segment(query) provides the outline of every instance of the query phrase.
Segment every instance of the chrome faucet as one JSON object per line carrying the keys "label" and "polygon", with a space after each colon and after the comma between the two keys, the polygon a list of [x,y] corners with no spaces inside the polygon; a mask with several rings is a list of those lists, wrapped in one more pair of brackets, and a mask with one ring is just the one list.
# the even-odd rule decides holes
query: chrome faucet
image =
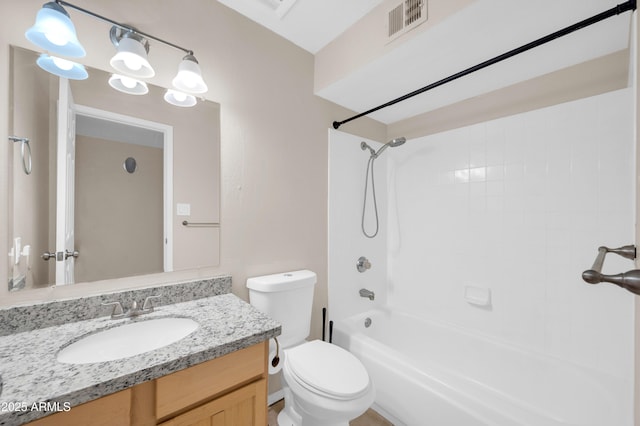
{"label": "chrome faucet", "polygon": [[359,295],[362,297],[369,298],[372,302],[375,298],[375,294],[374,292],[367,289],[360,289],[359,291]]}
{"label": "chrome faucet", "polygon": [[132,301],[130,308],[125,312],[122,305],[119,301],[109,302],[102,303],[102,305],[107,306],[113,306],[113,310],[111,315],[111,319],[118,319],[130,317],[134,317],[145,314],[153,312],[154,308],[152,302],[153,299],[161,297],[162,296],[156,295],[146,297],[143,303],[142,308],[139,308],[136,300]]}

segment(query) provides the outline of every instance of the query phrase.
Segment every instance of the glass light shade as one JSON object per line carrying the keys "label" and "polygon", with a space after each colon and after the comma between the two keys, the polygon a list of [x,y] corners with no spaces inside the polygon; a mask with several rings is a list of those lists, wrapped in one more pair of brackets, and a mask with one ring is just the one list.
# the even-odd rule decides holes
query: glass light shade
{"label": "glass light shade", "polygon": [[139,41],[134,38],[124,37],[119,40],[117,48],[117,52],[110,61],[110,65],[119,72],[133,77],[142,78],[149,78],[154,76],[155,72],[148,61],[147,56],[147,52],[144,45]]}
{"label": "glass light shade", "polygon": [[52,74],[65,78],[76,80],[83,80],[88,78],[88,73],[83,65],[64,59],[42,53],[39,57],[36,62],[39,67]]}
{"label": "glass light shade", "polygon": [[109,80],[109,85],[113,88],[121,92],[134,95],[144,95],[149,91],[147,86],[145,82],[137,80],[133,78],[116,74],[113,74]]}
{"label": "glass light shade", "polygon": [[164,96],[165,101],[175,106],[184,107],[190,107],[195,106],[197,102],[196,98],[192,95],[177,91],[172,89],[168,89]]}
{"label": "glass light shade", "polygon": [[183,92],[200,94],[208,91],[208,88],[202,77],[200,68],[197,61],[193,55],[186,55],[180,63],[178,72],[172,83],[175,88]]}
{"label": "glass light shade", "polygon": [[65,56],[76,57],[83,57],[87,54],[85,50],[78,40],[74,26],[66,11],[55,2],[51,2],[45,4],[37,14],[35,24],[25,32],[25,37],[34,44],[52,53]]}

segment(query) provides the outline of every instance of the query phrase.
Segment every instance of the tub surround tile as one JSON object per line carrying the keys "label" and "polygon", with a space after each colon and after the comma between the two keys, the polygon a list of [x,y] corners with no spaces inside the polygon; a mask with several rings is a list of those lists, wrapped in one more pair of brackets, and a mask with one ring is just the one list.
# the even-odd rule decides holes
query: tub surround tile
{"label": "tub surround tile", "polygon": [[[35,411],[11,411],[6,409],[9,403],[26,404],[26,408],[40,402],[50,402],[69,403],[74,406],[221,356],[266,340],[280,334],[280,325],[233,294],[222,294],[158,307],[153,313],[143,315],[135,319],[112,320],[107,316],[31,330],[0,337],[0,375],[4,381],[0,402],[0,425],[17,425],[44,416],[47,412]],[[142,321],[156,318],[176,316],[192,318],[199,323],[199,328],[185,338],[166,347],[120,360],[82,365],[63,364],[57,361],[56,356],[61,347],[93,332],[133,321]]]}
{"label": "tub surround tile", "polygon": [[[633,296],[611,284],[586,285],[579,274],[591,265],[600,245],[622,246],[633,240],[634,154],[632,91],[625,89],[414,139],[400,148],[384,152],[390,167],[386,192],[382,181],[377,191],[388,196],[387,211],[388,227],[382,227],[380,236],[389,242],[379,259],[389,259],[386,266],[378,264],[368,248],[366,253],[378,269],[360,275],[351,264],[361,253],[362,232],[342,217],[360,217],[362,210],[361,195],[366,163],[361,161],[360,139],[349,135],[331,139],[329,262],[332,266],[328,282],[338,284],[328,290],[333,319],[348,317],[368,307],[350,287],[339,284],[351,281],[376,291],[376,305],[388,292],[388,300],[395,308],[422,313],[520,346],[626,379],[633,375]],[[494,310],[481,310],[463,301],[464,286],[470,284],[491,289]],[[632,269],[632,261],[613,255],[604,266],[612,273]],[[438,185],[431,185],[433,171],[452,177]],[[554,315],[556,305],[562,307],[563,315]]]}
{"label": "tub surround tile", "polygon": [[178,283],[159,285],[140,289],[128,290],[99,295],[4,308],[0,308],[0,336],[23,332],[48,327],[110,315],[113,307],[103,306],[103,302],[120,301],[124,308],[128,308],[133,299],[140,303],[148,296],[157,295],[161,296],[153,300],[154,306],[159,306],[187,301],[224,294],[231,293],[231,275],[224,275],[215,277]]}

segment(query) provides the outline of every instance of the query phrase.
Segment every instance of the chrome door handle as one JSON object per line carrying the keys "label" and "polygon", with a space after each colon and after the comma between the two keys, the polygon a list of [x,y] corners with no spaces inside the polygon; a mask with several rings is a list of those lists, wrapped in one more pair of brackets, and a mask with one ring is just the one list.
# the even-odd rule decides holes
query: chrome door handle
{"label": "chrome door handle", "polygon": [[44,252],[41,256],[44,261],[48,261],[48,260],[53,258],[55,261],[56,255],[56,253],[54,252]]}
{"label": "chrome door handle", "polygon": [[65,252],[64,256],[65,260],[70,257],[77,258],[79,257],[79,252],[76,250],[73,251],[65,250]]}
{"label": "chrome door handle", "polygon": [[78,258],[80,253],[76,250],[72,251],[67,250],[63,253],[64,252],[44,252],[41,256],[43,260],[47,261],[51,259],[57,260],[60,261],[65,260],[70,257]]}

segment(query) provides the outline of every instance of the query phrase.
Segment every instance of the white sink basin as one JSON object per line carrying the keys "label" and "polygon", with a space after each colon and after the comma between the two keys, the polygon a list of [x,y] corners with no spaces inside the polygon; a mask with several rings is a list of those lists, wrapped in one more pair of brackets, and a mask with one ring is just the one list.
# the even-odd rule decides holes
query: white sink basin
{"label": "white sink basin", "polygon": [[160,348],[183,339],[198,328],[198,323],[188,318],[156,318],[158,319],[145,320],[129,323],[91,334],[65,347],[57,353],[57,358],[59,362],[71,364],[86,364],[116,360],[136,355]]}

